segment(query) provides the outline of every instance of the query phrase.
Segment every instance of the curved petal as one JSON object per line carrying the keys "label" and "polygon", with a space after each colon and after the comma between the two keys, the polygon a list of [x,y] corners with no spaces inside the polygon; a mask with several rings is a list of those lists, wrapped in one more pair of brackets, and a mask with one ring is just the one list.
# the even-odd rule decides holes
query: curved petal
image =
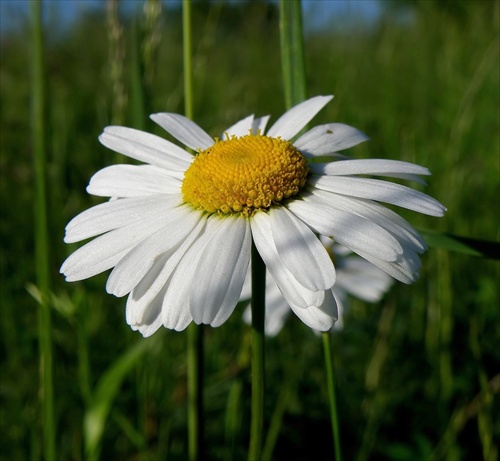
{"label": "curved petal", "polygon": [[271,223],[268,214],[263,212],[259,212],[254,215],[250,222],[254,241],[257,248],[270,273],[289,304],[293,304],[301,308],[314,305],[320,305],[324,299],[324,291],[313,291],[308,289],[301,285],[280,260],[272,234]]}
{"label": "curved petal", "polygon": [[419,261],[418,257],[415,253],[407,255],[405,255],[405,258],[400,257],[394,262],[389,262],[381,260],[361,251],[356,251],[357,254],[381,269],[394,278],[406,284],[410,284],[414,282],[418,279]]}
{"label": "curved petal", "polygon": [[312,171],[318,174],[335,175],[351,175],[364,174],[373,175],[400,174],[423,175],[431,175],[430,171],[426,168],[415,164],[401,161],[378,159],[353,159],[351,160],[343,160],[326,163],[311,163],[311,167]]}
{"label": "curved petal", "polygon": [[220,218],[223,222],[219,229],[208,242],[204,249],[196,269],[194,278],[196,282],[192,288],[189,303],[194,321],[198,323],[210,324],[215,327],[224,323],[233,311],[240,296],[250,260],[251,234],[248,220],[238,216]]}
{"label": "curved petal", "polygon": [[160,256],[142,279],[135,287],[129,296],[127,302],[126,314],[128,324],[144,322],[144,317],[149,308],[149,304],[155,303],[157,299],[161,299],[159,304],[163,304],[163,299],[166,293],[166,290],[169,285],[168,281],[177,266],[193,243],[197,240],[206,222],[203,219],[198,222],[196,226],[181,243],[167,252]]}
{"label": "curved petal", "polygon": [[294,313],[309,327],[321,331],[329,331],[334,325],[338,317],[338,313],[336,301],[332,293],[332,290],[326,290],[325,295],[325,299],[320,307],[311,306],[304,309],[298,308],[292,304],[290,306]]}
{"label": "curved petal", "polygon": [[208,243],[219,230],[224,220],[217,215],[212,215],[206,220],[206,224],[203,232],[185,253],[172,275],[163,303],[162,313],[163,319],[163,325],[167,328],[172,328],[176,329],[183,325],[187,318],[192,318],[190,306],[190,298],[194,285],[198,281],[194,279],[204,249]]}
{"label": "curved petal", "polygon": [[303,154],[314,156],[326,155],[347,149],[369,140],[368,136],[355,128],[345,124],[339,123],[330,123],[323,125],[315,126],[297,139],[294,143],[295,147],[300,150]]}
{"label": "curved petal", "polygon": [[118,263],[109,276],[106,286],[107,292],[118,297],[128,294],[142,279],[160,256],[166,252],[173,252],[179,244],[187,238],[199,222],[202,216],[201,212],[195,211],[186,206],[182,206],[174,209],[168,214],[168,219],[164,224],[164,226],[137,245],[123,258]]}
{"label": "curved petal", "polygon": [[150,165],[112,165],[97,172],[91,179],[87,189],[88,194],[107,197],[135,197],[160,194],[180,194],[181,190],[182,182],[178,179],[170,175],[163,169]]}
{"label": "curved petal", "polygon": [[334,97],[332,96],[316,96],[305,101],[293,107],[283,114],[273,125],[268,131],[267,136],[272,137],[281,137],[282,139],[289,140],[293,138],[299,131],[303,129],[312,118]]}
{"label": "curved petal", "polygon": [[310,178],[309,182],[318,188],[343,195],[356,197],[385,202],[425,214],[438,217],[443,216],[446,209],[443,205],[433,198],[423,193],[404,186],[376,179],[360,178],[336,176],[320,176]]}
{"label": "curved petal", "polygon": [[319,198],[325,203],[337,210],[341,210],[361,217],[378,225],[393,235],[399,242],[403,248],[403,250],[409,246],[413,251],[422,252],[427,249],[427,245],[420,235],[409,223],[396,213],[382,205],[378,203],[364,199],[354,198],[332,193],[318,189],[313,191],[313,195]]}
{"label": "curved petal", "polygon": [[252,128],[254,121],[254,115],[251,115],[239,121],[230,127],[226,130],[224,132],[221,137],[222,140],[225,140],[232,136],[241,137],[249,134]]}
{"label": "curved petal", "polygon": [[158,136],[134,129],[117,126],[110,126],[105,128],[103,133],[99,137],[99,141],[105,146],[117,152],[137,160],[164,168],[168,170],[179,171],[185,171],[193,160],[193,156],[178,146]]}
{"label": "curved petal", "polygon": [[358,298],[368,302],[378,302],[389,288],[394,280],[385,272],[371,263],[358,256],[350,256],[342,260],[342,268],[337,270],[337,278],[336,287],[345,291]]}
{"label": "curved petal", "polygon": [[194,150],[200,149],[203,150],[213,145],[214,143],[214,139],[195,123],[186,117],[175,113],[157,113],[150,116],[152,120],[185,145]]}
{"label": "curved petal", "polygon": [[120,259],[136,245],[161,228],[168,219],[166,215],[155,215],[109,232],[96,238],[80,248],[67,258],[61,267],[59,271],[65,275],[67,281],[73,281],[82,280],[105,271],[116,265]]}
{"label": "curved petal", "polygon": [[266,127],[270,117],[269,115],[258,118],[255,118],[253,122],[252,129],[253,134],[258,134],[260,131],[260,134],[264,134],[265,132]]}
{"label": "curved petal", "polygon": [[300,284],[313,291],[325,290],[331,288],[335,282],[335,270],[332,261],[324,247],[311,230],[284,207],[271,209],[269,213],[273,237],[275,242],[279,257],[287,268],[294,276]]}
{"label": "curved petal", "polygon": [[109,201],[95,206],[79,214],[68,223],[65,230],[65,243],[73,243],[122,227],[139,220],[162,213],[167,213],[181,202],[181,196],[172,196],[157,195],[133,198],[127,198]]}
{"label": "curved petal", "polygon": [[384,177],[393,178],[416,182],[424,186],[427,186],[427,182],[418,176],[414,174],[396,173],[384,173],[383,175]]}
{"label": "curved petal", "polygon": [[[139,322],[130,322],[127,316],[127,322],[131,327],[133,331],[138,331],[145,337],[149,337],[159,329],[162,325],[162,318],[161,314],[162,302],[162,297],[159,296],[146,306]],[[127,309],[128,312],[128,306]]]}
{"label": "curved petal", "polygon": [[400,243],[388,232],[373,222],[350,213],[335,209],[331,206],[326,205],[320,201],[311,199],[310,201],[295,200],[289,203],[287,208],[315,231],[326,236],[333,236],[336,241],[356,252],[363,251],[383,260],[390,261],[395,261],[400,253],[404,253]]}

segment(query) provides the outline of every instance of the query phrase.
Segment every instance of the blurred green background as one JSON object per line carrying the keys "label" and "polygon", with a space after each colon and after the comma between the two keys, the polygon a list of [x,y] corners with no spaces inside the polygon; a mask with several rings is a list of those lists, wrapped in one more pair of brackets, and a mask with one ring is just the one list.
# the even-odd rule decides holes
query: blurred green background
{"label": "blurred green background", "polygon": [[[146,117],[150,112],[183,112],[181,12],[179,2],[134,1],[120,4],[110,0],[90,9],[83,9],[71,24],[59,19],[53,2],[47,2],[45,56],[47,101],[46,122],[50,254],[57,451],[61,460],[85,460],[83,418],[99,403],[111,406],[99,444],[101,460],[186,460],[186,334],[163,330],[146,340],[125,325],[124,301],[105,294],[106,274],[69,285],[57,272],[64,258],[79,245],[63,244],[64,226],[74,215],[101,201],[84,193],[92,173],[112,163],[130,161],[102,147],[96,138],[107,124],[122,124],[166,135]],[[426,165],[433,173],[425,190],[447,206],[448,212],[442,220],[401,212],[416,227],[489,240],[499,240],[500,78],[499,53],[500,7],[499,1],[388,1],[378,3],[380,15],[360,18],[355,5],[326,19],[323,2],[304,1],[304,8],[323,16],[321,23],[308,19],[305,40],[308,95],[335,94],[335,98],[313,123],[344,122],[365,131],[373,140],[349,152],[356,158],[394,158]],[[432,248],[423,258],[422,278],[412,286],[397,284],[378,306],[353,301],[345,318],[345,328],[333,335],[341,436],[345,460],[497,460],[500,436],[498,394],[500,383],[499,263],[489,260]],[[1,309],[0,460],[42,459],[37,309],[34,264],[34,181],[30,115],[32,55],[28,17],[20,16],[18,26],[2,32],[0,82],[1,116],[0,238],[1,242]],[[243,116],[271,114],[274,121],[284,110],[279,41],[279,14],[276,2],[199,1],[194,3],[194,119],[214,136]],[[333,456],[321,340],[293,316],[280,335],[267,341],[266,437],[272,460],[328,460]],[[205,328],[206,455],[211,460],[246,460],[250,413],[249,330],[240,318],[244,308],[240,306],[220,329]],[[121,376],[116,368],[106,376],[116,378],[116,391],[96,392],[106,372],[118,363],[133,365]]]}

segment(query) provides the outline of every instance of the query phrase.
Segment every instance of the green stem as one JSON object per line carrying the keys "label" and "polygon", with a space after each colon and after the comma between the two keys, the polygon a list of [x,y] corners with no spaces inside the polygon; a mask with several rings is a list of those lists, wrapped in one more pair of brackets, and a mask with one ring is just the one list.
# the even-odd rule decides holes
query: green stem
{"label": "green stem", "polygon": [[263,432],[263,419],[265,390],[264,373],[264,347],[265,339],[264,335],[266,271],[265,265],[253,242],[252,247],[252,301],[251,305],[252,313],[252,379],[251,425],[249,455],[249,461],[257,461],[261,459]]}
{"label": "green stem", "polygon": [[331,345],[331,334],[327,332],[322,333],[324,350],[325,364],[327,375],[327,382],[330,405],[330,415],[332,427],[332,432],[334,445],[335,459],[337,461],[341,461],[341,451],[338,419],[337,414],[337,410],[334,375]]}
{"label": "green stem", "polygon": [[203,326],[192,323],[188,328],[188,349],[187,353],[188,371],[188,434],[189,456],[189,461],[195,461],[203,459],[203,442],[204,438],[203,433],[203,339]]}
{"label": "green stem", "polygon": [[184,73],[184,104],[186,117],[193,119],[193,81],[192,62],[191,15],[191,0],[183,0],[183,51]]}
{"label": "green stem", "polygon": [[[191,324],[188,328],[188,342],[187,349],[188,371],[188,435],[189,461],[197,461],[203,459],[203,447],[204,443],[203,426],[203,332],[203,325]],[[185,115],[192,120],[193,116],[193,93],[192,60],[191,0],[183,0],[183,52],[184,74],[184,91],[185,97],[184,101]]]}
{"label": "green stem", "polygon": [[304,54],[301,0],[280,0],[280,33],[282,73],[286,107],[289,108],[306,99],[306,78]]}
{"label": "green stem", "polygon": [[33,58],[32,91],[32,120],[35,180],[35,263],[37,284],[41,294],[41,299],[38,318],[40,359],[41,401],[43,420],[43,441],[44,459],[48,461],[56,459],[55,450],[54,398],[53,391],[53,365],[51,331],[51,315],[49,303],[49,252],[47,224],[46,167],[45,114],[46,109],[43,52],[44,47],[43,34],[41,0],[31,2],[33,19],[32,32]]}

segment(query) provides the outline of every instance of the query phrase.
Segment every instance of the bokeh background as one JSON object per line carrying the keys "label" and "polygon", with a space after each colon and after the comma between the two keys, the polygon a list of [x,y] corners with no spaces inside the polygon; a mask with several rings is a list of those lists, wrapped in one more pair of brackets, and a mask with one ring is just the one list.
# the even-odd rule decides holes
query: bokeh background
{"label": "bokeh background", "polygon": [[[177,1],[110,1],[44,2],[47,109],[46,123],[52,319],[57,445],[60,460],[85,460],[85,421],[98,403],[110,409],[99,444],[101,460],[186,460],[186,334],[162,330],[147,340],[130,330],[124,319],[125,301],[105,294],[105,274],[80,283],[67,284],[57,272],[64,258],[78,246],[63,244],[64,226],[74,215],[101,201],[84,193],[91,174],[110,163],[129,161],[99,145],[97,137],[108,124],[122,124],[167,136],[147,118],[149,112],[183,112],[181,3]],[[500,77],[499,54],[500,2],[490,0],[462,1],[311,1],[303,0],[308,95],[335,94],[335,98],[313,122],[344,122],[367,132],[372,141],[350,151],[355,158],[393,158],[425,165],[433,172],[425,191],[447,205],[448,213],[441,220],[402,212],[417,228],[499,241]],[[410,287],[397,283],[378,305],[352,300],[342,330],[332,333],[343,451],[346,460],[497,460],[500,436],[498,394],[500,382],[499,262],[431,247],[425,256],[420,280]],[[42,459],[36,281],[34,270],[34,180],[31,129],[31,60],[29,1],[1,1],[1,153],[0,167],[1,311],[0,456],[1,460]],[[271,114],[274,121],[284,110],[279,41],[279,11],[276,1],[205,1],[193,4],[194,88],[194,119],[215,137],[242,116]],[[333,454],[321,340],[293,316],[280,335],[267,341],[266,437],[271,460],[328,460]],[[211,460],[246,460],[250,410],[249,330],[241,318],[244,307],[240,306],[220,329],[205,328],[206,455]]]}

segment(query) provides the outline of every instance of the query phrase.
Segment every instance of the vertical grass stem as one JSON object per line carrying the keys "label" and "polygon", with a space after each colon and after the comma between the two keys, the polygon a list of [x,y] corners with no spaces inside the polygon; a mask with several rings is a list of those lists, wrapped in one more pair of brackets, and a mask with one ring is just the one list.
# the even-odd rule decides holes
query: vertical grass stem
{"label": "vertical grass stem", "polygon": [[332,432],[334,445],[335,461],[342,461],[341,452],[339,428],[336,399],[334,373],[332,356],[331,333],[327,332],[322,333],[323,341],[325,363],[325,367],[327,374],[327,382],[330,407],[330,415],[332,428]]}
{"label": "vertical grass stem", "polygon": [[35,209],[35,264],[37,284],[41,294],[38,321],[38,327],[40,358],[40,367],[41,399],[43,434],[43,447],[44,459],[48,461],[56,459],[55,450],[55,434],[53,380],[53,366],[51,328],[51,315],[49,301],[49,251],[47,221],[46,166],[45,115],[46,108],[45,95],[43,26],[42,19],[42,0],[32,2],[32,80],[32,126],[35,176],[35,197],[34,201]]}
{"label": "vertical grass stem", "polygon": [[286,107],[289,108],[298,103],[306,99],[306,77],[304,53],[303,38],[302,13],[300,0],[280,0],[280,33],[282,73]]}
{"label": "vertical grass stem", "polygon": [[265,338],[264,334],[266,273],[266,267],[253,242],[252,244],[252,300],[251,304],[252,314],[252,375],[251,380],[252,386],[251,419],[249,457],[249,461],[256,461],[261,460],[263,433],[265,385],[264,375],[265,357]]}
{"label": "vertical grass stem", "polygon": [[[191,324],[188,328],[187,360],[188,364],[188,448],[190,461],[198,461],[203,459],[204,436],[203,431],[204,426],[203,401],[203,325]],[[191,0],[183,0],[183,56],[184,78],[184,109],[186,117],[193,119],[193,87],[192,64],[192,53]]]}
{"label": "vertical grass stem", "polygon": [[184,104],[186,117],[193,119],[193,82],[192,59],[192,48],[191,15],[191,0],[183,0],[183,52],[184,74]]}

